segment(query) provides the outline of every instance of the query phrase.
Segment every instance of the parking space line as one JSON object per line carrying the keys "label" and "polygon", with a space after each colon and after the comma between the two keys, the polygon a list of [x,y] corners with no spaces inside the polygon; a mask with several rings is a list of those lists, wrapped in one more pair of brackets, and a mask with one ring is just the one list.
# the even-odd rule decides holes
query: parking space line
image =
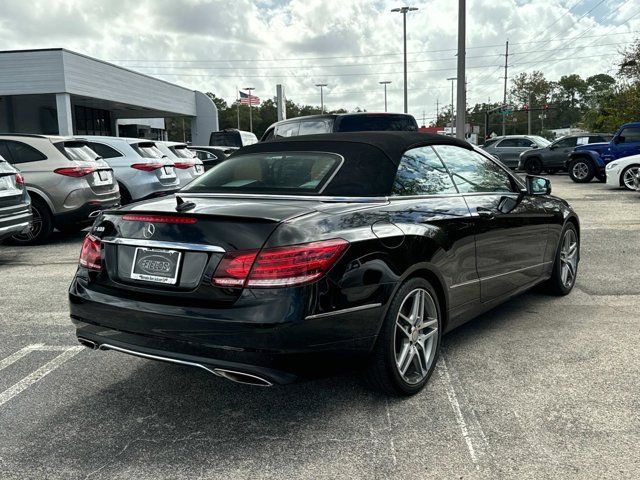
{"label": "parking space line", "polygon": [[14,363],[36,349],[44,346],[41,344],[33,344],[27,346],[16,352],[1,360],[0,361],[0,371]]}
{"label": "parking space line", "polygon": [[64,351],[53,359],[29,375],[25,377],[12,386],[0,393],[0,406],[7,402],[17,395],[37,382],[53,371],[81,351],[85,347],[79,346],[75,346],[71,347],[65,347]]}

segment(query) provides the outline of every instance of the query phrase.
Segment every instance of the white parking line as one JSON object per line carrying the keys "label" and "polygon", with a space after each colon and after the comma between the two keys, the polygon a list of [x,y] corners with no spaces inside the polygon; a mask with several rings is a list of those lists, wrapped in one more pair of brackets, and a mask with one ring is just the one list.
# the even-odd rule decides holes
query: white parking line
{"label": "white parking line", "polygon": [[[56,369],[83,349],[84,347],[80,346],[66,347],[56,347],[48,348],[41,345],[36,346],[41,348],[32,348],[8,364],[15,362],[19,358],[21,358],[31,351],[36,350],[52,350],[57,351],[61,348],[65,349],[59,355],[29,375],[25,377],[12,386],[0,393],[0,406],[7,402],[17,395],[37,382]],[[2,361],[9,360],[9,359],[25,349],[23,349]]]}
{"label": "white parking line", "polygon": [[44,347],[42,344],[33,344],[27,346],[16,352],[12,354],[0,361],[0,371],[9,366],[38,348]]}

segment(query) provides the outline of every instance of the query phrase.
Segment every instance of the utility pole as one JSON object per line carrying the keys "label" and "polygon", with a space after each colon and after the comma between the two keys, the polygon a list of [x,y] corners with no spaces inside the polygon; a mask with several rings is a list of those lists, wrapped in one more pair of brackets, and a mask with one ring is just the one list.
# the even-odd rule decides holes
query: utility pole
{"label": "utility pole", "polygon": [[465,46],[466,30],[466,0],[459,0],[458,7],[458,40],[457,63],[457,77],[459,80],[457,86],[457,104],[456,127],[456,137],[459,139],[465,139],[466,109],[466,83],[465,62],[466,50]]}
{"label": "utility pole", "polygon": [[[503,108],[506,104],[507,100],[507,91],[508,69],[508,61],[509,43],[507,39],[506,44],[505,56],[504,77],[504,85],[503,104]],[[503,112],[502,125],[502,135],[504,136],[506,133],[506,116]]]}
{"label": "utility pole", "polygon": [[450,133],[452,137],[453,136],[454,122],[454,83],[457,79],[457,77],[451,77],[447,78],[447,80],[452,82],[451,85],[451,120],[450,118],[451,124],[451,129]]}
{"label": "utility pole", "polygon": [[436,121],[435,119],[435,124],[437,124],[439,117],[439,98],[437,98],[436,103],[436,117],[435,115]]}
{"label": "utility pole", "polygon": [[237,94],[236,93],[237,98],[236,103],[237,101],[237,129],[240,130],[240,102],[239,91],[238,86],[236,86],[236,90]]}
{"label": "utility pole", "polygon": [[426,113],[423,109],[422,118],[422,126],[425,126],[426,128]]}
{"label": "utility pole", "polygon": [[531,102],[531,92],[528,93],[527,115],[528,129],[527,127],[528,135],[531,135],[531,115],[532,115],[531,111],[532,107]]}
{"label": "utility pole", "polygon": [[407,56],[406,33],[406,16],[407,12],[419,10],[415,7],[411,7],[406,6],[397,8],[392,9],[391,12],[403,13],[403,34],[404,56],[404,113],[408,113],[408,109],[407,78]]}
{"label": "utility pole", "polygon": [[382,84],[384,87],[384,111],[387,112],[387,85],[393,83],[390,81],[380,81],[379,84]]}
{"label": "utility pole", "polygon": [[323,88],[327,86],[327,84],[325,83],[318,83],[320,84],[315,84],[315,86],[320,88],[321,109],[321,111],[322,115],[324,112],[323,93]]}
{"label": "utility pole", "polygon": [[250,124],[250,132],[252,132],[252,98],[251,91],[256,89],[254,88],[256,87],[245,87],[245,91],[246,89],[249,93],[249,110],[250,116],[249,114]]}

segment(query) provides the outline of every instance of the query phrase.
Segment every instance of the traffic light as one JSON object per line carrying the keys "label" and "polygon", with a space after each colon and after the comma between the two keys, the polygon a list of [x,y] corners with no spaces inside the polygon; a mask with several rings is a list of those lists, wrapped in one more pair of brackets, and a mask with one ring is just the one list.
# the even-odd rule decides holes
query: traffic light
{"label": "traffic light", "polygon": [[527,104],[523,105],[523,109],[524,111],[528,111],[529,110],[529,106],[530,105]]}
{"label": "traffic light", "polygon": [[550,106],[549,104],[545,104],[544,106],[544,110],[549,110]]}

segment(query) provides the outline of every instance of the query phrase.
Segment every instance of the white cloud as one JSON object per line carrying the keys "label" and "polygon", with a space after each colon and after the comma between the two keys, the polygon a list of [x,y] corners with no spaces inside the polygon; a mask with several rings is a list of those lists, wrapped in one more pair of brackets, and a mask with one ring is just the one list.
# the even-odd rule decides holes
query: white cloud
{"label": "white cloud", "polygon": [[[5,49],[62,47],[107,60],[192,88],[212,92],[232,101],[236,87],[255,86],[257,96],[274,96],[276,83],[285,83],[289,98],[300,103],[320,103],[315,82],[327,82],[325,101],[329,108],[360,106],[375,111],[383,108],[381,80],[392,80],[388,90],[390,110],[402,110],[402,16],[389,11],[403,2],[360,0],[175,1],[170,0],[102,1],[5,0],[0,21],[0,41]],[[552,80],[573,72],[584,76],[615,70],[619,50],[639,34],[611,34],[640,31],[640,8],[635,0],[491,0],[469,0],[467,4],[467,77],[470,103],[501,99],[505,40],[510,40],[510,75],[539,68]],[[409,111],[420,118],[424,109],[428,118],[434,115],[436,99],[441,105],[450,101],[450,85],[445,78],[456,75],[457,7],[456,0],[434,0],[412,3],[420,9],[407,15],[409,62]]]}

